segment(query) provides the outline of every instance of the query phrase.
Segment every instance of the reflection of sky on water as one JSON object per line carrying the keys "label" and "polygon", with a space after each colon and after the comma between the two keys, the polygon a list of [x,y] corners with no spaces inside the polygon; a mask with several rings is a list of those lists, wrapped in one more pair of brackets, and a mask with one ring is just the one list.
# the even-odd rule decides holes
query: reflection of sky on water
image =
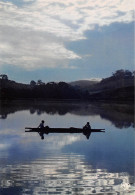
{"label": "reflection of sky on water", "polygon": [[[121,129],[123,128],[127,128],[131,126],[134,127],[134,112],[133,105],[132,103],[126,104],[122,103],[124,104],[110,103],[112,104],[100,102],[96,103],[85,102],[61,101],[53,102],[55,101],[22,101],[18,100],[20,101],[2,101],[1,104],[0,115],[0,119],[6,119],[12,114],[18,111],[27,110],[29,110],[30,114],[35,114],[41,116],[45,113],[49,115],[61,116],[65,115],[69,113],[73,115],[82,116],[89,116],[93,117],[98,115],[99,116],[103,119],[105,119],[109,121],[116,127]],[[52,125],[52,120],[51,123]]]}
{"label": "reflection of sky on water", "polygon": [[[59,115],[58,113],[51,115],[44,113],[38,116],[35,112],[31,115],[29,111],[18,111],[13,114],[9,114],[6,120],[1,120],[0,131],[0,178],[1,181],[0,186],[1,188],[0,193],[7,193],[11,190],[14,195],[16,191],[19,194],[43,194],[51,192],[54,194],[64,194],[68,193],[75,194],[102,193],[104,194],[108,192],[116,194],[116,192],[122,192],[126,194],[132,194],[135,189],[132,184],[133,183],[134,159],[134,152],[133,148],[134,144],[134,131],[132,127],[124,129],[118,129],[109,121],[102,118],[98,115],[77,115],[72,113],[68,113],[64,115]],[[45,135],[45,139],[42,141],[37,133],[25,133],[24,130],[25,126],[31,126],[36,127],[42,119],[45,119],[47,125],[51,127],[82,127],[87,121],[91,121],[92,128],[106,128],[106,133],[92,133],[89,140],[82,134],[53,134]]]}
{"label": "reflection of sky on water", "polygon": [[15,186],[21,191],[21,194],[44,194],[50,192],[54,194],[74,194],[76,191],[79,194],[101,193],[105,194],[106,193],[115,193],[120,192],[123,194],[132,194],[135,189],[130,183],[130,178],[128,174],[123,172],[121,173],[108,173],[107,170],[101,169],[93,169],[91,165],[87,164],[83,155],[73,154],[66,155],[68,154],[61,153],[60,155],[50,155],[46,158],[40,159],[41,158],[31,161],[28,165],[27,163],[14,165],[8,165],[1,168],[0,174],[1,176],[5,175],[6,176],[1,178],[0,186],[3,190],[8,188],[12,191]]}

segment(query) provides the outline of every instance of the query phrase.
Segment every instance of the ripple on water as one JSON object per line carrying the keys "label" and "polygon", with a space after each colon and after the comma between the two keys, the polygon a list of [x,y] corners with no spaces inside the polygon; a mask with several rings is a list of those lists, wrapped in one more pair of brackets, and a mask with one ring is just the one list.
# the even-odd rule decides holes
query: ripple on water
{"label": "ripple on water", "polygon": [[93,169],[92,166],[87,164],[83,155],[71,154],[62,154],[54,156],[49,155],[46,159],[38,159],[25,164],[8,165],[0,169],[0,188],[5,189],[16,187],[21,187],[21,195],[28,194],[46,194],[44,193],[53,194],[90,194],[88,193],[95,194],[100,194],[109,193],[114,194],[117,192],[122,192],[123,194],[127,194],[131,192],[135,192],[135,188],[129,184],[129,175],[126,173],[108,173],[107,170],[99,169]]}

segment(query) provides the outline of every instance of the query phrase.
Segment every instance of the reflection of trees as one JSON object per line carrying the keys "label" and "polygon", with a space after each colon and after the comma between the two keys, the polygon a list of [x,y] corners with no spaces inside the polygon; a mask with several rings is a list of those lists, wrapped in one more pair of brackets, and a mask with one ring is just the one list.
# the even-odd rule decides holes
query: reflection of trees
{"label": "reflection of trees", "polygon": [[107,104],[105,106],[104,104],[102,111],[100,112],[100,116],[103,118],[108,120],[112,122],[112,124],[121,129],[123,128],[134,127],[134,113],[133,106],[129,104],[130,105],[120,104],[122,105],[114,104],[110,104],[112,105]]}
{"label": "reflection of trees", "polygon": [[33,114],[37,111],[33,108],[30,109],[30,114]]}
{"label": "reflection of trees", "polygon": [[4,114],[0,116],[0,119],[6,119],[7,118],[7,114]]}
{"label": "reflection of trees", "polygon": [[7,115],[14,112],[22,110],[29,110],[31,115],[32,114],[36,113],[39,115],[46,113],[50,115],[58,114],[61,115],[65,115],[66,113],[70,113],[76,115],[88,116],[99,115],[103,118],[112,122],[112,124],[119,128],[127,128],[131,126],[134,127],[134,113],[133,106],[129,104],[128,105],[124,104],[120,104],[90,103],[67,101],[69,102],[64,102],[56,101],[58,102],[30,101],[11,101],[9,102],[2,102],[0,111],[1,119],[6,119]]}
{"label": "reflection of trees", "polygon": [[134,127],[134,123],[125,121],[118,121],[120,122],[115,122],[115,126],[121,129],[124,127],[125,128],[127,128],[131,126],[132,127]]}

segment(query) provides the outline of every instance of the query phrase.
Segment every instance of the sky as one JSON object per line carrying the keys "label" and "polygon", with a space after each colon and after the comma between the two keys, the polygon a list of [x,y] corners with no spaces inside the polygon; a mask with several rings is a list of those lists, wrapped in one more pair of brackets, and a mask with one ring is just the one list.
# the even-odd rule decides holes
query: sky
{"label": "sky", "polygon": [[56,81],[54,82],[63,81],[68,82],[77,80],[90,79],[100,79],[113,75],[111,74],[117,70],[122,69],[133,71],[134,69],[134,0],[109,0],[105,1],[99,0],[49,0],[0,0],[0,74],[7,74],[10,80],[15,80],[19,82],[29,83],[32,79],[36,81],[40,79],[44,82]]}

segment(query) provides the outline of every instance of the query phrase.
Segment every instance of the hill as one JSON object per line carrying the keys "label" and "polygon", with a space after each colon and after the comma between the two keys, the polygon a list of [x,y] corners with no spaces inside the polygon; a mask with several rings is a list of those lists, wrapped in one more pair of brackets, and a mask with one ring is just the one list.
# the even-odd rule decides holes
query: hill
{"label": "hill", "polygon": [[110,100],[129,101],[134,101],[134,71],[133,73],[127,70],[118,70],[111,76],[107,78],[103,79],[98,83],[94,85],[90,86],[88,91],[90,96],[90,99]]}
{"label": "hill", "polygon": [[8,79],[4,74],[3,78],[0,78],[0,99],[25,99],[29,98],[44,99],[51,99],[55,100],[60,99],[77,99],[82,100],[103,101],[134,101],[134,74],[135,72],[131,72],[127,70],[118,70],[114,73],[110,76],[110,77],[102,79],[100,82],[96,81],[85,80],[81,80],[68,83],[62,82],[57,83],[53,82],[47,83],[48,84],[43,83],[40,79],[37,83],[35,81],[31,81],[30,84],[26,84],[18,83],[14,81],[8,80]]}
{"label": "hill", "polygon": [[89,87],[98,83],[99,83],[99,81],[89,80],[77,80],[79,81],[74,81],[69,83],[71,86],[82,89],[82,90],[85,89],[83,90],[89,89]]}
{"label": "hill", "polygon": [[98,92],[96,92],[90,95],[89,98],[91,100],[97,101],[98,100],[102,100],[107,101],[107,100],[111,101],[124,102],[124,101],[128,102],[132,101],[133,103],[134,99],[134,86],[128,86],[130,87],[125,87],[114,89],[107,90]]}
{"label": "hill", "polygon": [[120,88],[126,88],[124,87],[134,86],[134,77],[121,77],[123,78],[116,77],[116,78],[112,76],[113,77],[109,77],[101,80],[102,81],[92,86],[89,86],[89,90],[90,94],[94,93],[108,90],[112,90]]}
{"label": "hill", "polygon": [[85,92],[81,92],[81,91],[76,89],[68,84],[64,82],[54,83],[56,82],[51,82],[46,84],[41,82],[39,85],[39,83],[32,85],[34,84],[28,84],[16,83],[15,81],[7,80],[0,79],[0,99],[26,99],[33,98],[40,99],[38,98],[49,99],[81,99],[85,98]]}
{"label": "hill", "polygon": [[71,82],[70,84],[76,88],[78,88],[84,91],[87,91],[90,100],[98,100],[121,101],[134,101],[134,72],[130,72],[129,70],[124,70],[120,69],[122,70],[118,70],[109,77],[107,78],[102,79],[100,82],[84,81],[83,80],[81,81]]}

